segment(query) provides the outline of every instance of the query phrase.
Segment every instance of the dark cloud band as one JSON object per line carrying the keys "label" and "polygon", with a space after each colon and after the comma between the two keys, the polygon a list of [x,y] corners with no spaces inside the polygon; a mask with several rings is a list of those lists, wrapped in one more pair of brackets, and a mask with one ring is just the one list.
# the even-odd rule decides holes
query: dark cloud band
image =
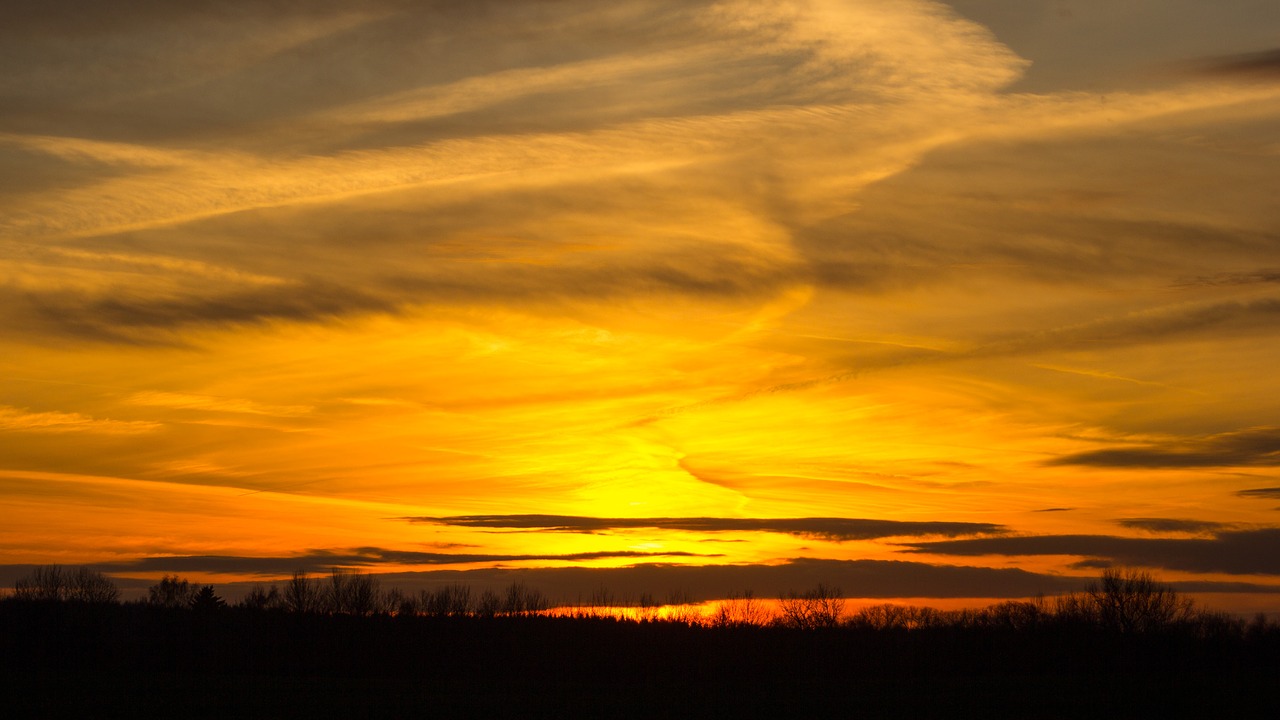
{"label": "dark cloud band", "polygon": [[1184,468],[1280,465],[1280,427],[1260,427],[1211,436],[1176,440],[1165,443],[1121,448],[1109,448],[1064,456],[1050,461],[1050,465],[1078,465],[1098,467],[1161,468]]}
{"label": "dark cloud band", "polygon": [[1228,527],[1222,523],[1214,522],[1183,519],[1153,518],[1127,518],[1117,521],[1120,525],[1127,528],[1143,530],[1156,533],[1205,533],[1224,529]]}
{"label": "dark cloud band", "polygon": [[223,555],[145,557],[134,561],[94,566],[101,570],[118,573],[141,572],[167,572],[171,573],[200,572],[233,574],[286,575],[296,571],[311,572],[326,572],[334,568],[374,568],[387,565],[417,565],[438,566],[529,561],[559,561],[574,562],[607,559],[649,559],[657,557],[721,557],[684,552],[603,551],[565,554],[521,554],[439,553],[391,550],[382,548],[364,547],[342,551],[314,550],[297,555],[269,557],[250,557]]}
{"label": "dark cloud band", "polygon": [[1100,535],[1057,535],[979,538],[909,543],[910,553],[968,557],[991,556],[1077,556],[1085,558],[1079,567],[1097,567],[1107,565],[1131,565],[1189,572],[1253,575],[1280,575],[1280,528],[1222,531],[1209,538],[1136,538]]}
{"label": "dark cloud band", "polygon": [[411,522],[488,529],[532,530],[551,532],[595,533],[627,529],[652,529],[697,532],[771,532],[841,541],[874,539],[891,537],[940,535],[949,537],[1006,533],[1005,526],[987,523],[949,522],[911,522],[865,519],[822,517],[764,519],[760,518],[722,518],[700,517],[670,518],[615,518],[529,514],[525,515],[494,515],[400,518]]}

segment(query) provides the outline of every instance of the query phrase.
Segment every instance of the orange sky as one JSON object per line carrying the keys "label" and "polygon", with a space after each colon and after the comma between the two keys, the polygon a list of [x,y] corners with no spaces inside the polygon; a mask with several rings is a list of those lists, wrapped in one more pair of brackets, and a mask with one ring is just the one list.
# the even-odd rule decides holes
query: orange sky
{"label": "orange sky", "polygon": [[[7,584],[35,563],[94,564],[126,582],[172,572],[220,583],[342,566],[377,572],[629,567],[652,582],[773,595],[816,577],[859,597],[995,597],[1058,591],[1108,564],[1138,565],[1223,603],[1280,610],[1280,143],[1280,11],[1271,0],[953,1],[422,3],[47,2],[13,12],[0,31],[0,462],[0,579]],[[573,592],[562,575],[532,573],[552,591]]]}

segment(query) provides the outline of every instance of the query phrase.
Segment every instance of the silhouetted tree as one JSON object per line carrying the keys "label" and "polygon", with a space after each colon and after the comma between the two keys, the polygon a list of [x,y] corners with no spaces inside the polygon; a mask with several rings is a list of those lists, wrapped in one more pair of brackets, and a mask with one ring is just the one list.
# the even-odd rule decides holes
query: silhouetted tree
{"label": "silhouetted tree", "polygon": [[307,573],[300,571],[296,571],[285,585],[283,593],[284,607],[291,612],[300,613],[310,613],[319,612],[322,608],[322,595],[320,589]]}
{"label": "silhouetted tree", "polygon": [[21,600],[40,600],[69,601],[91,603],[111,603],[119,600],[119,591],[111,580],[102,573],[83,567],[78,567],[68,571],[56,566],[38,566],[28,575],[17,580],[15,584],[14,597]]}
{"label": "silhouetted tree", "polygon": [[863,607],[849,619],[848,624],[855,627],[879,630],[912,630],[938,626],[945,622],[946,616],[934,608],[885,604]]}
{"label": "silhouetted tree", "polygon": [[192,609],[201,612],[209,612],[216,611],[226,606],[225,601],[215,593],[213,585],[204,585],[197,591],[192,594],[189,604]]}
{"label": "silhouetted tree", "polygon": [[548,609],[550,605],[549,599],[539,590],[527,586],[523,583],[517,582],[508,586],[500,610],[501,614],[513,616],[537,614]]}
{"label": "silhouetted tree", "polygon": [[754,595],[752,591],[748,590],[741,593],[731,593],[728,599],[721,601],[717,606],[710,619],[711,625],[717,627],[729,627],[767,624],[771,618],[768,608],[758,599]]}
{"label": "silhouetted tree", "polygon": [[164,575],[160,581],[148,588],[148,603],[154,606],[170,608],[187,608],[191,605],[197,590],[190,582],[175,575]]}
{"label": "silhouetted tree", "polygon": [[385,607],[384,597],[381,591],[379,581],[372,575],[358,573],[350,576],[348,583],[348,607],[351,614],[367,616],[384,611]]}
{"label": "silhouetted tree", "polygon": [[380,595],[377,582],[372,576],[354,573],[335,567],[331,572],[329,582],[324,594],[324,603],[328,611],[337,614],[370,615],[380,610]]}
{"label": "silhouetted tree", "polygon": [[267,588],[260,584],[256,584],[240,602],[239,606],[258,610],[279,609],[284,608],[284,600],[275,584]]}
{"label": "silhouetted tree", "polygon": [[802,629],[810,629],[824,627],[834,627],[840,624],[845,602],[839,588],[830,587],[820,583],[816,587],[799,594],[791,591],[779,600],[780,614],[779,623],[785,626]]}
{"label": "silhouetted tree", "polygon": [[1020,631],[1033,630],[1049,620],[1052,616],[1042,596],[1032,601],[1006,601],[985,608],[972,614],[974,618],[973,624],[985,627],[1004,628]]}
{"label": "silhouetted tree", "polygon": [[65,599],[67,590],[67,580],[60,566],[36,566],[28,575],[18,579],[15,584],[14,597],[21,600],[59,601]]}
{"label": "silhouetted tree", "polygon": [[642,592],[638,600],[635,616],[636,620],[643,622],[647,622],[656,621],[660,615],[660,605],[650,592]]}
{"label": "silhouetted tree", "polygon": [[1190,620],[1195,614],[1194,604],[1188,599],[1182,597],[1169,586],[1155,580],[1149,573],[1135,570],[1106,569],[1099,582],[1091,583],[1085,593],[1096,611],[1096,618],[1103,627],[1123,633],[1151,632]]}
{"label": "silhouetted tree", "polygon": [[383,595],[383,602],[386,612],[399,616],[410,616],[417,615],[420,611],[420,604],[417,598],[412,595],[406,593],[396,586],[386,591]]}
{"label": "silhouetted tree", "polygon": [[111,580],[101,572],[93,571],[85,567],[79,567],[71,572],[67,600],[90,603],[112,603],[119,600],[119,591]]}
{"label": "silhouetted tree", "polygon": [[666,617],[668,621],[683,624],[691,625],[700,623],[702,619],[701,610],[695,603],[692,594],[684,590],[673,590],[668,592],[663,603],[667,607]]}
{"label": "silhouetted tree", "polygon": [[476,603],[474,613],[478,617],[493,617],[499,613],[503,607],[503,601],[502,597],[492,590],[486,588],[480,595]]}
{"label": "silhouetted tree", "polygon": [[472,597],[470,587],[462,584],[453,584],[438,588],[433,591],[422,590],[420,598],[420,602],[423,612],[432,616],[443,617],[447,616],[452,617],[467,616],[472,610]]}

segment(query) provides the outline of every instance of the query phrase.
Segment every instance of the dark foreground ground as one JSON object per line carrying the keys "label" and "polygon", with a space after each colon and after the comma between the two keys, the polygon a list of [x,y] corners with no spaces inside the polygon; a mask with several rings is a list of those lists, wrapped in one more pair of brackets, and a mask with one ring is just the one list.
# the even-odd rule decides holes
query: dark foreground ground
{"label": "dark foreground ground", "polygon": [[0,603],[0,718],[407,718],[528,717],[599,718],[733,717],[952,718],[1280,718],[1280,643],[1274,635],[1206,637],[1173,631],[1136,637],[1065,625],[1032,629],[862,629],[710,628],[547,617],[461,618],[308,616],[230,608],[209,613],[130,606],[89,606]]}

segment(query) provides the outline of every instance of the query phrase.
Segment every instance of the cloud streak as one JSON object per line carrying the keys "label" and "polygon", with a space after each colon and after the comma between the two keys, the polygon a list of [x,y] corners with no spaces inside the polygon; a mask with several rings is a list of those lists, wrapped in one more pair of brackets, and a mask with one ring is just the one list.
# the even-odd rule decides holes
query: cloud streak
{"label": "cloud streak", "polygon": [[415,565],[438,566],[539,561],[576,562],[616,559],[630,559],[639,560],[658,557],[684,558],[695,557],[713,558],[718,556],[683,552],[599,551],[556,554],[437,553],[365,547],[346,550],[315,550],[296,555],[271,557],[222,555],[170,556],[143,557],[129,562],[99,564],[94,567],[113,573],[141,572],[250,574],[279,576],[296,572],[326,572],[334,568],[375,568],[391,565]]}
{"label": "cloud streak", "polygon": [[1264,51],[1217,58],[1205,62],[1202,71],[1207,74],[1223,77],[1253,77],[1269,79],[1280,79],[1280,49],[1273,49]]}
{"label": "cloud streak", "polygon": [[1218,522],[1183,519],[1159,518],[1126,518],[1116,521],[1123,527],[1142,530],[1154,533],[1189,533],[1198,534],[1221,530],[1229,526]]}
{"label": "cloud streak", "polygon": [[1176,571],[1254,575],[1280,575],[1280,528],[1216,531],[1211,538],[1135,538],[1099,535],[1056,535],[983,538],[911,543],[905,552],[964,557],[997,556],[1013,557],[1061,555],[1086,557],[1080,567],[1094,567],[1114,564],[1150,567]]}
{"label": "cloud streak", "polygon": [[1280,428],[1260,427],[1215,435],[1172,440],[1133,447],[1104,449],[1067,455],[1050,461],[1050,465],[1073,465],[1097,467],[1138,468],[1179,468],[1257,466],[1270,466],[1280,464]]}
{"label": "cloud streak", "polygon": [[698,517],[676,518],[611,518],[557,515],[478,515],[480,516],[418,517],[401,518],[410,522],[473,528],[523,530],[589,534],[628,529],[649,529],[712,533],[727,532],[768,532],[818,538],[840,542],[894,537],[939,535],[948,536],[994,534],[1008,532],[1003,526],[986,523],[946,522],[919,522],[845,518],[720,518]]}
{"label": "cloud streak", "polygon": [[96,418],[79,413],[51,411],[37,412],[6,406],[0,406],[0,431],[15,431],[45,433],[86,433],[112,435],[132,435],[152,432],[163,427],[158,423],[147,421],[125,421]]}

